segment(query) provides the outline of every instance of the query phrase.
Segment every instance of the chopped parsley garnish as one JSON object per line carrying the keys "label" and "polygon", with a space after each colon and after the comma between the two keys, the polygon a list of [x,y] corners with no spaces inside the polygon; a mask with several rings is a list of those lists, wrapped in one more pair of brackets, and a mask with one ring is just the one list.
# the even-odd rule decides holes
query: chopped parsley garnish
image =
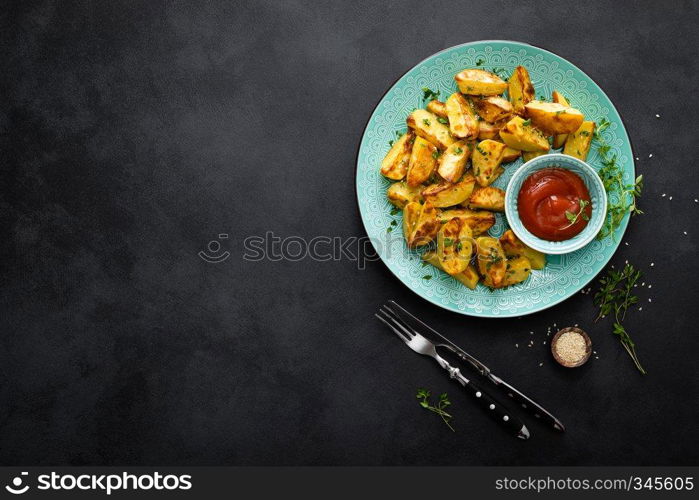
{"label": "chopped parsley garnish", "polygon": [[451,246],[453,245],[453,241],[452,239],[447,237],[448,238],[444,238],[443,243],[444,246],[447,247]]}
{"label": "chopped parsley garnish", "polygon": [[432,278],[432,276],[430,275],[426,275],[422,277],[422,279],[427,280],[433,279]]}
{"label": "chopped parsley garnish", "polygon": [[428,126],[432,125],[431,124],[430,120],[428,119],[423,119],[423,123]]}
{"label": "chopped parsley garnish", "polygon": [[524,126],[530,126],[531,124],[531,119],[528,119],[522,122],[523,127]]}
{"label": "chopped parsley garnish", "polygon": [[439,150],[435,150],[432,154],[432,156],[434,159],[438,159],[441,155],[442,154]]}
{"label": "chopped parsley garnish", "polygon": [[447,124],[449,123],[448,120],[442,117],[438,117],[437,120],[439,122],[446,125]]}
{"label": "chopped parsley garnish", "polygon": [[457,155],[461,155],[463,153],[463,149],[459,147],[458,147],[454,149],[453,154]]}
{"label": "chopped parsley garnish", "polygon": [[431,101],[436,99],[440,96],[440,91],[436,91],[436,92],[427,87],[423,87],[422,89],[423,93],[423,100],[427,101]]}

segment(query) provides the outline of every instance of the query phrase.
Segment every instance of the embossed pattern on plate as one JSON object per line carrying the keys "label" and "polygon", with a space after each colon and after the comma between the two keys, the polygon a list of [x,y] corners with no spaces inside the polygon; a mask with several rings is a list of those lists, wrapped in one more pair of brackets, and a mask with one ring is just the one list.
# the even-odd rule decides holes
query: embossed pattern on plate
{"label": "embossed pattern on plate", "polygon": [[[617,249],[628,223],[628,214],[613,237],[593,241],[583,248],[570,254],[549,256],[545,270],[533,271],[528,281],[511,287],[492,291],[480,284],[475,290],[470,290],[450,276],[430,266],[423,266],[420,257],[421,250],[411,251],[406,248],[401,232],[401,214],[394,215],[384,193],[391,183],[379,174],[379,165],[389,148],[388,140],[395,139],[395,132],[406,130],[405,119],[413,108],[424,107],[422,87],[440,91],[443,98],[456,91],[454,75],[462,69],[476,67],[479,60],[483,60],[482,69],[502,68],[508,77],[516,66],[523,65],[528,69],[538,97],[543,96],[549,101],[553,89],[562,92],[575,108],[580,109],[587,118],[598,122],[604,117],[611,123],[604,136],[623,171],[624,180],[630,182],[636,177],[629,138],[618,113],[607,96],[585,73],[564,59],[546,50],[518,42],[504,41],[480,41],[453,47],[433,55],[416,65],[398,80],[383,97],[372,114],[362,137],[357,158],[356,187],[360,214],[367,233],[381,259],[403,283],[423,298],[446,309],[463,314],[484,317],[506,317],[526,315],[542,310],[568,298],[588,284],[602,269]],[[505,166],[505,172],[493,185],[505,189],[513,173],[522,163],[521,158]],[[489,233],[498,237],[508,226],[503,214],[497,214],[497,222]],[[594,143],[586,161],[598,171],[602,165]]]}

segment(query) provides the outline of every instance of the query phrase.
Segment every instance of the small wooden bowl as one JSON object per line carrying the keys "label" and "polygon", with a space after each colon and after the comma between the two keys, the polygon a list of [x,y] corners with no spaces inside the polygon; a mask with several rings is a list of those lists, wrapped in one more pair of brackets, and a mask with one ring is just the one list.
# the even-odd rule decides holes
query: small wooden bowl
{"label": "small wooden bowl", "polygon": [[[550,343],[551,352],[555,360],[562,366],[569,368],[573,368],[578,367],[587,362],[590,357],[592,350],[591,348],[592,344],[591,340],[587,333],[581,329],[576,327],[567,327],[560,330],[555,334]],[[584,339],[586,344],[586,350],[584,355],[581,359],[574,363],[571,363],[564,360],[558,355],[556,348],[560,336],[567,332],[574,332],[581,335]]]}

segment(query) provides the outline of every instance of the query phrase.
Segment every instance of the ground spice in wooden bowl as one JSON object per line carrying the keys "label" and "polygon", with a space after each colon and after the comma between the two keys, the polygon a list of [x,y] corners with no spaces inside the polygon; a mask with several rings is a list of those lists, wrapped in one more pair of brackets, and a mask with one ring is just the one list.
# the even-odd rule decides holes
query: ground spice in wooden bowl
{"label": "ground spice in wooden bowl", "polygon": [[582,365],[588,360],[591,354],[591,341],[588,335],[582,329],[575,327],[568,327],[562,329],[555,334],[551,342],[551,349],[553,356],[558,363],[565,367],[574,368]]}

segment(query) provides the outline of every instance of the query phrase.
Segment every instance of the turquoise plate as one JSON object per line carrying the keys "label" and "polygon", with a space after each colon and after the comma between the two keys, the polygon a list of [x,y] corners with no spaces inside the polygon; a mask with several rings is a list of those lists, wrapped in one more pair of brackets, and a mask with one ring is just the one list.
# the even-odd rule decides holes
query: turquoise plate
{"label": "turquoise plate", "polygon": [[[551,307],[578,292],[602,270],[617,249],[628,224],[628,214],[615,234],[602,240],[594,240],[581,249],[569,254],[549,256],[545,269],[533,272],[528,280],[512,287],[492,291],[481,285],[472,291],[448,275],[428,265],[423,267],[420,257],[421,250],[412,251],[407,248],[402,237],[400,213],[394,215],[384,193],[391,183],[379,174],[380,163],[389,148],[389,140],[395,139],[397,131],[406,130],[405,120],[412,109],[424,107],[422,87],[440,91],[443,98],[457,91],[453,76],[464,68],[503,69],[508,76],[517,65],[524,65],[528,70],[538,96],[546,96],[548,101],[553,90],[561,91],[576,109],[580,109],[587,118],[598,122],[605,117],[611,124],[603,134],[623,171],[624,180],[630,183],[635,178],[633,157],[629,139],[618,112],[601,88],[576,66],[549,51],[523,43],[507,41],[479,41],[456,46],[432,55],[408,71],[385,94],[370,117],[360,143],[357,160],[356,185],[360,214],[367,233],[381,259],[403,283],[423,298],[445,309],[467,315],[485,317],[509,317],[526,315]],[[505,166],[506,172],[493,184],[505,190],[514,171],[522,165],[522,158]],[[503,214],[498,214],[496,223],[489,233],[498,237],[509,227]],[[594,144],[586,161],[597,171],[602,165]]]}

